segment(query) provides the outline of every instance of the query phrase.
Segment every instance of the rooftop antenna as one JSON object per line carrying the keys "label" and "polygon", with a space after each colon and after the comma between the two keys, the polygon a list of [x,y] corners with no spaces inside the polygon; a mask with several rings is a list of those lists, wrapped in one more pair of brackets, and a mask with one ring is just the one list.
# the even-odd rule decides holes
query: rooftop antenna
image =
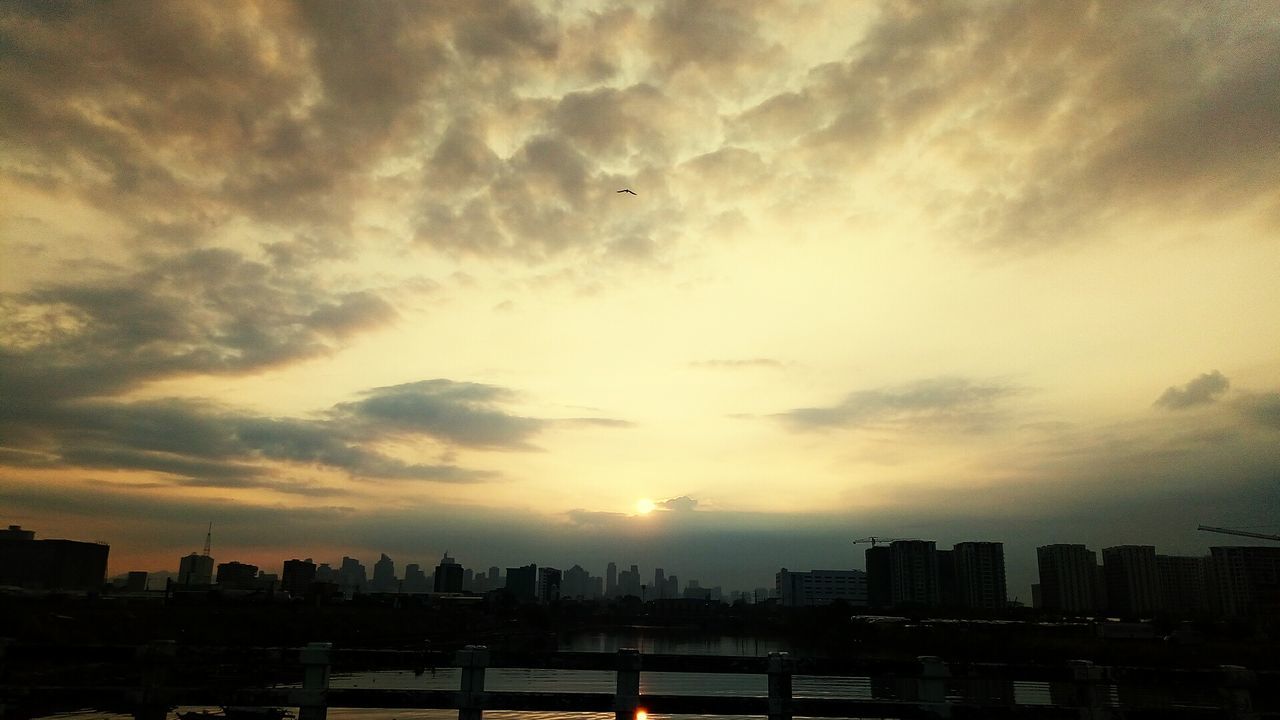
{"label": "rooftop antenna", "polygon": [[208,557],[211,551],[211,536],[212,524],[210,521],[203,549],[203,556]]}

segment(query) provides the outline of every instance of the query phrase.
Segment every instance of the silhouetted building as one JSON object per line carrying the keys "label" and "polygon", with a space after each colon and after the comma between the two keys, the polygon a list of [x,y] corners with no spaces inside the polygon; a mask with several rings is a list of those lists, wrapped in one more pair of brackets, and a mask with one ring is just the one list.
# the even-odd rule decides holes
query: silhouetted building
{"label": "silhouetted building", "polygon": [[590,597],[589,583],[590,579],[589,573],[579,565],[576,564],[563,573],[561,596],[567,598],[586,598]]}
{"label": "silhouetted building", "polygon": [[645,599],[661,599],[664,597],[666,588],[666,580],[665,573],[663,568],[656,568],[654,574],[654,580],[651,588],[650,597]]}
{"label": "silhouetted building", "polygon": [[607,566],[605,581],[605,596],[612,599],[618,595],[618,574],[616,562],[609,562]]}
{"label": "silhouetted building", "polygon": [[507,568],[505,586],[518,601],[525,602],[536,602],[538,598],[538,569],[535,563],[521,567]]}
{"label": "silhouetted building", "polygon": [[643,588],[641,583],[639,570],[637,565],[631,565],[630,570],[619,572],[617,592],[619,596],[629,596],[639,598],[643,598]]}
{"label": "silhouetted building", "polygon": [[434,579],[434,591],[440,593],[462,593],[464,588],[464,568],[452,558],[446,552],[435,570]]}
{"label": "silhouetted building", "polygon": [[1212,569],[1216,577],[1215,585],[1221,611],[1228,616],[1280,616],[1280,547],[1234,546],[1230,547],[1211,547]]}
{"label": "silhouetted building", "polygon": [[[782,605],[790,607],[825,605],[840,600],[856,606],[865,606],[867,602],[867,573],[857,570],[815,570],[807,572],[792,572],[783,567],[775,576],[775,591]],[[753,602],[760,602],[760,592],[753,592],[752,597]]]}
{"label": "silhouetted building", "polygon": [[367,589],[367,578],[365,566],[356,559],[344,556],[338,571],[338,583],[343,593],[349,596],[354,593]]}
{"label": "silhouetted building", "polygon": [[406,566],[403,588],[404,592],[411,593],[425,593],[431,591],[432,585],[428,583],[427,577],[419,564],[413,563]]}
{"label": "silhouetted building", "polygon": [[1104,573],[1106,584],[1108,608],[1113,612],[1129,616],[1149,616],[1159,609],[1161,597],[1154,546],[1124,545],[1104,548],[1102,552]]}
{"label": "silhouetted building", "polygon": [[309,558],[305,560],[291,559],[283,562],[281,588],[295,597],[304,597],[312,583],[316,581],[317,568],[313,561]]}
{"label": "silhouetted building", "polygon": [[131,571],[127,573],[125,589],[128,592],[145,592],[147,589],[148,573],[144,571]]}
{"label": "silhouetted building", "polygon": [[178,579],[178,583],[182,585],[209,585],[213,583],[214,571],[214,558],[198,554],[194,552],[180,559]]}
{"label": "silhouetted building", "polygon": [[374,565],[374,570],[371,588],[374,592],[394,592],[397,588],[397,581],[394,562],[388,555],[382,553],[379,560]]}
{"label": "silhouetted building", "polygon": [[939,605],[946,607],[956,607],[960,605],[959,591],[958,590],[954,554],[953,550],[936,550]]}
{"label": "silhouetted building", "polygon": [[1205,557],[1156,555],[1156,562],[1161,598],[1162,608],[1176,614],[1188,614],[1204,612],[1210,609],[1208,586],[1208,569],[1209,559]]}
{"label": "silhouetted building", "polygon": [[678,576],[674,574],[667,576],[663,593],[664,598],[680,598]]}
{"label": "silhouetted building", "polygon": [[955,582],[959,605],[970,608],[1003,609],[1007,604],[1007,593],[1003,544],[998,542],[962,542],[953,546],[952,556],[954,565]]}
{"label": "silhouetted building", "polygon": [[9,525],[7,529],[0,530],[0,542],[7,541],[33,541],[35,538],[35,532],[31,530],[25,530],[19,525]]}
{"label": "silhouetted building", "polygon": [[109,545],[58,539],[36,540],[34,531],[24,530],[19,526],[9,526],[8,530],[0,531],[0,585],[10,585],[33,589],[83,591],[99,591],[105,582]]}
{"label": "silhouetted building", "polygon": [[255,589],[258,585],[257,581],[258,575],[258,566],[233,561],[217,565],[216,583],[220,586],[227,589]]}
{"label": "silhouetted building", "polygon": [[723,598],[723,592],[721,587],[702,587],[697,579],[691,579],[683,592],[683,597],[687,599],[696,599],[709,601],[713,601],[717,603],[721,602]]}
{"label": "silhouetted building", "polygon": [[906,605],[937,606],[940,601],[936,547],[934,541],[904,540],[890,543],[889,550],[891,602],[894,606]]}
{"label": "silhouetted building", "polygon": [[547,567],[542,567],[537,569],[537,597],[540,603],[552,603],[560,598],[562,579],[562,572],[558,569]]}
{"label": "silhouetted building", "polygon": [[1096,588],[1099,572],[1095,553],[1078,544],[1053,544],[1036,548],[1042,609],[1070,613],[1092,613],[1098,608]]}
{"label": "silhouetted building", "polygon": [[868,603],[871,607],[882,608],[892,607],[892,599],[890,559],[890,551],[888,546],[874,546],[865,550],[868,594]]}
{"label": "silhouetted building", "polygon": [[317,566],[316,573],[316,582],[323,583],[329,583],[337,585],[339,577],[338,572],[332,568],[329,563],[321,563]]}

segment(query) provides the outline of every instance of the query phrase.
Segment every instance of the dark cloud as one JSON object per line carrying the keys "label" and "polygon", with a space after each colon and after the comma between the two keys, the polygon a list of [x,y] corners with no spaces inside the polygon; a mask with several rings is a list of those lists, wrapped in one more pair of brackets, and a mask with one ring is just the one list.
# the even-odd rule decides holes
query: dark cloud
{"label": "dark cloud", "polygon": [[0,393],[16,404],[65,398],[114,394],[148,381],[187,374],[237,374],[253,372],[332,352],[350,335],[387,324],[397,316],[389,303],[372,291],[333,293],[318,288],[307,275],[283,272],[224,249],[196,249],[144,260],[142,268],[97,281],[63,282],[0,298],[10,312],[4,321],[6,340],[0,350]]}
{"label": "dark cloud", "polygon": [[499,403],[513,399],[511,390],[490,385],[436,379],[401,385],[377,388],[365,392],[362,400],[336,405],[333,411],[336,421],[356,424],[367,430],[381,434],[396,433],[422,434],[447,442],[476,447],[530,449],[528,439],[546,427],[546,420],[508,414],[499,408]]}
{"label": "dark cloud", "polygon": [[1280,172],[1280,160],[1268,149],[1280,126],[1280,38],[1262,29],[1275,26],[1274,8],[1245,3],[1225,14],[1199,4],[1086,6],[1073,3],[1047,5],[999,2],[980,5],[905,3],[888,6],[844,60],[813,67],[802,87],[787,89],[730,119],[731,138],[748,146],[763,139],[796,143],[784,153],[820,183],[854,163],[867,168],[905,152],[928,157],[930,178],[891,173],[880,182],[900,183],[910,198],[954,234],[975,244],[1030,249],[1081,241],[1107,229],[1117,218],[1160,212],[1219,214],[1226,203],[1238,207],[1271,201],[1269,178]]}
{"label": "dark cloud", "polygon": [[236,488],[267,488],[289,493],[319,495],[339,492],[333,488],[281,477],[279,467],[318,467],[341,471],[355,479],[398,480],[463,483],[487,480],[490,474],[446,464],[435,465],[408,463],[365,447],[385,437],[363,435],[340,423],[324,420],[286,419],[256,416],[201,401],[172,399],[142,402],[72,401],[5,418],[2,427],[22,428],[25,445],[37,449],[0,455],[0,464],[15,466],[70,467],[148,472],[169,476],[178,485]]}
{"label": "dark cloud", "polygon": [[842,427],[859,427],[886,424],[946,424],[968,429],[980,429],[990,424],[997,403],[1023,392],[1021,388],[1001,383],[978,383],[962,378],[935,378],[900,386],[851,392],[840,404],[827,407],[800,408],[776,415],[796,430],[815,430]]}
{"label": "dark cloud", "polygon": [[1178,410],[1214,402],[1219,397],[1229,389],[1229,380],[1218,371],[1215,370],[1209,373],[1204,373],[1193,379],[1180,388],[1175,386],[1168,387],[1154,403],[1157,406],[1172,410]]}

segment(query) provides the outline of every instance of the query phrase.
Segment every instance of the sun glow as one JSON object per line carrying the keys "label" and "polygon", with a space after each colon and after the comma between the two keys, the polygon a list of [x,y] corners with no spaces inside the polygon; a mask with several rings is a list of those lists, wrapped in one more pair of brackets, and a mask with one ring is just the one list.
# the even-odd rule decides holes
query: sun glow
{"label": "sun glow", "polygon": [[646,515],[652,512],[656,506],[653,500],[646,498],[644,498],[636,501],[635,508],[636,514],[642,515]]}

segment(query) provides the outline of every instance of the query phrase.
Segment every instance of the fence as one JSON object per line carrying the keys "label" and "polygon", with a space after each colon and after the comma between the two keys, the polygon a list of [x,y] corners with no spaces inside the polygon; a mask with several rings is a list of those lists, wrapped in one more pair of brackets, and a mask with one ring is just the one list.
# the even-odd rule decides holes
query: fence
{"label": "fence", "polygon": [[[635,720],[637,713],[766,716],[771,720],[789,720],[794,717],[969,718],[1058,718],[1108,720],[1218,718],[1257,720],[1280,718],[1280,712],[1253,708],[1259,690],[1280,687],[1280,673],[1256,673],[1237,666],[1183,670],[1100,666],[1084,661],[1049,666],[946,662],[934,656],[907,660],[797,658],[781,652],[759,657],[642,654],[630,648],[613,653],[500,653],[483,646],[468,646],[452,654],[398,650],[334,650],[328,643],[313,643],[299,649],[179,648],[171,642],[135,648],[82,648],[78,660],[95,669],[93,682],[23,680],[20,664],[38,660],[49,648],[0,646],[0,718],[31,718],[54,711],[87,707],[131,713],[139,720],[163,720],[173,706],[297,707],[299,720],[325,720],[328,707],[457,710],[459,720],[480,720],[486,710],[613,713],[618,720]],[[486,669],[513,668],[610,671],[616,674],[615,692],[539,692],[486,690]],[[641,672],[766,674],[768,695],[745,697],[642,693]],[[459,668],[458,690],[333,688],[329,684],[335,661],[345,668],[390,669]],[[295,677],[291,687],[271,686],[257,673],[259,686],[204,675],[199,683],[180,671],[187,659],[216,659],[229,666],[246,666],[250,654],[257,663]],[[881,697],[847,698],[795,696],[793,680],[798,676],[866,677]],[[1053,690],[1048,704],[1019,704],[1011,687],[1018,681],[1048,683]],[[1199,688],[1202,701],[1190,703],[1169,700],[1169,688]],[[133,683],[109,683],[111,666],[122,662],[131,666]]]}

